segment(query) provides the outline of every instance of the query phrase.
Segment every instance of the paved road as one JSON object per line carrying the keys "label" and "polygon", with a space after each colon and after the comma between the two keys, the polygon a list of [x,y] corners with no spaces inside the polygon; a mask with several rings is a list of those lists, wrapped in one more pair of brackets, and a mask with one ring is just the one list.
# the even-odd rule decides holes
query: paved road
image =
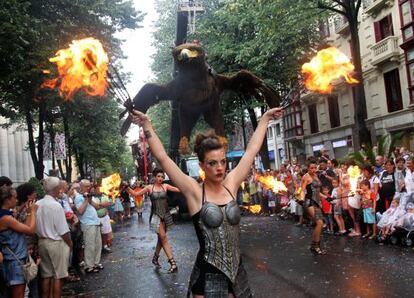
{"label": "paved road", "polygon": [[[245,265],[248,272],[250,284],[257,297],[414,297],[414,250],[397,246],[380,246],[372,241],[359,239],[349,239],[345,237],[325,236],[325,245],[328,250],[328,256],[314,256],[308,250],[311,229],[295,227],[291,221],[279,221],[274,217],[252,217],[243,217],[241,225],[242,233],[241,246]],[[82,282],[65,286],[66,296],[91,297],[186,297],[187,283],[198,248],[195,232],[190,222],[176,224],[168,234],[179,269],[177,274],[167,274],[169,266],[164,255],[160,258],[163,268],[158,273],[150,263],[156,242],[156,236],[148,230],[148,214],[144,214],[144,221],[138,223],[136,214],[130,222],[115,227],[114,253],[104,255],[103,262],[105,269],[97,274],[85,276]]]}

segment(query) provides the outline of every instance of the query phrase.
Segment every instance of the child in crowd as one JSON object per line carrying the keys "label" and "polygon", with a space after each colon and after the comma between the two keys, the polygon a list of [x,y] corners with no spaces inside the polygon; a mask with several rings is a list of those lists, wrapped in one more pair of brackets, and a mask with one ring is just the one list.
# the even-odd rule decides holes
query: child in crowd
{"label": "child in crowd", "polygon": [[332,209],[332,205],[330,202],[332,199],[329,188],[328,186],[322,186],[322,193],[320,194],[322,205],[322,210],[324,214],[324,219],[327,229],[328,234],[333,234],[333,226]]}
{"label": "child in crowd", "polygon": [[360,188],[358,191],[361,197],[361,207],[363,211],[364,224],[366,225],[366,234],[363,235],[362,238],[374,239],[376,235],[374,228],[374,224],[376,223],[375,215],[376,201],[376,193],[370,190],[370,180],[364,180],[360,182]]}
{"label": "child in crowd", "polygon": [[399,197],[395,197],[391,203],[391,204],[390,208],[385,211],[382,215],[377,215],[380,219],[378,223],[378,227],[381,229],[382,235],[382,239],[384,240],[386,236],[392,233],[397,222],[404,214],[403,209],[399,207],[400,200]]}
{"label": "child in crowd", "polygon": [[332,181],[332,184],[333,188],[331,196],[332,196],[332,201],[331,201],[334,217],[335,220],[338,226],[338,230],[337,235],[342,236],[346,234],[345,223],[344,224],[343,214],[342,201],[338,194],[339,186],[339,179],[335,177]]}

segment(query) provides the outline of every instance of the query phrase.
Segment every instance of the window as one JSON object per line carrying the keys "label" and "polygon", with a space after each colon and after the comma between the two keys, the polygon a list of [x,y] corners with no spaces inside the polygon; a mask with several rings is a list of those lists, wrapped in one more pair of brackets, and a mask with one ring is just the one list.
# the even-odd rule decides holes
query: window
{"label": "window", "polygon": [[319,31],[322,38],[325,38],[330,36],[330,32],[329,23],[328,19],[322,19],[324,20],[319,20]]}
{"label": "window", "polygon": [[403,34],[403,38],[404,42],[408,40],[411,40],[414,36],[414,22],[413,24],[414,16],[414,8],[413,10],[414,1],[410,0],[400,0],[399,3],[400,11],[400,15],[401,29]]}
{"label": "window", "polygon": [[340,125],[339,105],[338,104],[338,96],[334,95],[330,95],[332,96],[328,96],[327,100],[328,102],[329,116],[330,120],[331,128],[339,127]]}
{"label": "window", "polygon": [[281,132],[280,124],[278,124],[280,123],[276,124],[276,135],[279,136],[280,136]]}
{"label": "window", "polygon": [[313,104],[308,106],[308,108],[310,127],[311,133],[315,133],[319,132],[318,122],[317,109],[316,104]]}
{"label": "window", "polygon": [[268,127],[267,132],[267,138],[269,139],[273,138],[273,128],[272,127]]}
{"label": "window", "polygon": [[392,19],[391,15],[389,15],[377,22],[374,22],[375,39],[377,43],[378,42],[386,38],[386,37],[394,35],[393,32]]}
{"label": "window", "polygon": [[385,73],[384,74],[384,79],[386,91],[386,95],[387,101],[388,112],[392,112],[400,110],[403,108],[402,101],[400,82],[399,76],[398,69],[395,69],[389,72]]}

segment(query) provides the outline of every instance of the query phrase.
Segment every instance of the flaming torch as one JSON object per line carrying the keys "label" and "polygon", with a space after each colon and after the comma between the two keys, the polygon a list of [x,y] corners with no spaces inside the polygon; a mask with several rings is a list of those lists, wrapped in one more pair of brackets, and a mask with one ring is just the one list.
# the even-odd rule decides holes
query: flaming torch
{"label": "flaming torch", "polygon": [[271,189],[275,193],[280,193],[287,192],[287,189],[283,182],[277,180],[272,176],[265,176],[257,175],[256,178],[259,182],[263,184],[266,188]]}
{"label": "flaming torch", "polygon": [[347,83],[352,84],[360,83],[360,82],[352,77],[352,73],[354,70],[354,66],[346,55],[334,47],[330,47],[319,51],[316,56],[302,66],[302,72],[305,77],[305,87],[309,90],[326,94],[331,93],[333,89],[332,82],[343,77]]}
{"label": "flaming torch", "polygon": [[[59,94],[66,100],[70,100],[74,93],[82,89],[90,96],[103,96],[108,86],[107,77],[108,66],[109,60],[108,56],[99,40],[90,37],[84,39],[72,41],[68,48],[59,50],[54,57],[48,60],[56,64],[59,74],[57,78],[45,80],[41,87],[53,89],[59,84]],[[43,73],[50,73],[50,70],[44,70]]]}
{"label": "flaming torch", "polygon": [[117,173],[102,179],[101,187],[100,188],[100,192],[104,193],[114,201],[115,199],[119,194],[119,187],[121,183],[121,179],[120,175]]}
{"label": "flaming torch", "polygon": [[348,176],[349,174],[351,192],[355,195],[357,187],[359,176],[360,178],[361,172],[358,166],[350,166],[347,171]]}

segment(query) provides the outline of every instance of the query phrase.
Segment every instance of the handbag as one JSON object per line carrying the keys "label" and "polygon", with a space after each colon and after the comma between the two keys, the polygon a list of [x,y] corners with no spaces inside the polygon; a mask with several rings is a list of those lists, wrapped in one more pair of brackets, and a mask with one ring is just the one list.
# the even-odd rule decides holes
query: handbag
{"label": "handbag", "polygon": [[30,254],[28,255],[28,259],[26,263],[24,265],[21,261],[14,253],[10,248],[6,246],[6,247],[16,260],[22,267],[24,277],[27,283],[30,283],[33,279],[37,277],[38,271],[38,266],[34,261]]}

